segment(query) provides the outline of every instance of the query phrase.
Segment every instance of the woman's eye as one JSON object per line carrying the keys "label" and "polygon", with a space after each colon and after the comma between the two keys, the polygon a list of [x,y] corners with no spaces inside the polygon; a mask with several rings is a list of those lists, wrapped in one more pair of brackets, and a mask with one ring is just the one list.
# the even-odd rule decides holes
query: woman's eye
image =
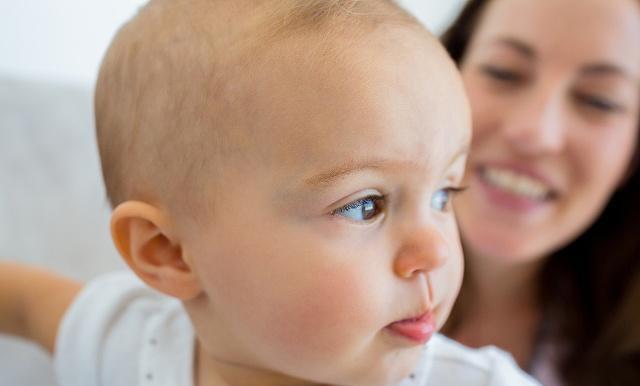
{"label": "woman's eye", "polygon": [[331,214],[344,217],[356,221],[368,221],[373,219],[382,213],[383,210],[384,198],[380,196],[369,196],[371,197],[362,198],[347,204],[344,206],[334,210]]}
{"label": "woman's eye", "polygon": [[574,98],[580,103],[587,107],[598,110],[602,112],[613,112],[623,110],[622,106],[615,103],[606,98],[589,94],[577,92],[574,94]]}
{"label": "woman's eye", "polygon": [[491,65],[485,65],[481,67],[481,71],[490,78],[497,81],[504,83],[517,83],[521,82],[525,77],[517,72],[504,68]]}
{"label": "woman's eye", "polygon": [[431,205],[432,209],[443,212],[449,211],[449,204],[451,200],[453,195],[462,192],[467,188],[448,187],[443,189],[437,190],[433,195],[431,199]]}

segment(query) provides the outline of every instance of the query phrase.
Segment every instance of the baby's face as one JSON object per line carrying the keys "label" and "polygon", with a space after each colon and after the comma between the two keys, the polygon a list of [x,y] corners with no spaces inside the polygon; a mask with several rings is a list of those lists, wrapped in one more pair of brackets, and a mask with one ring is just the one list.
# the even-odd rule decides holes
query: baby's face
{"label": "baby's face", "polygon": [[274,48],[251,87],[255,104],[248,113],[254,123],[242,146],[244,154],[234,157],[217,182],[213,214],[204,226],[185,240],[186,253],[191,256],[205,296],[192,316],[204,351],[210,356],[233,366],[262,370],[321,383],[351,385],[386,384],[407,376],[415,366],[424,342],[444,323],[459,289],[462,273],[462,255],[451,203],[451,189],[460,186],[470,132],[467,105],[456,71],[436,42],[405,30],[392,32],[387,29],[372,37],[309,53],[309,42],[291,40]]}

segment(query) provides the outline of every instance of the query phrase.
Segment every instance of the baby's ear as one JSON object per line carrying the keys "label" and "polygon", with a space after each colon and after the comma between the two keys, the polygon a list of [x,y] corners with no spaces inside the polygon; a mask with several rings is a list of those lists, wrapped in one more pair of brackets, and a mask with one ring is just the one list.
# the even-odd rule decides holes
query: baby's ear
{"label": "baby's ear", "polygon": [[199,283],[189,261],[183,254],[183,248],[172,232],[171,224],[167,215],[159,209],[146,203],[137,201],[127,201],[115,207],[111,219],[111,232],[115,245],[125,261],[134,272],[145,282],[150,286],[161,292],[184,301],[192,299],[202,292]]}

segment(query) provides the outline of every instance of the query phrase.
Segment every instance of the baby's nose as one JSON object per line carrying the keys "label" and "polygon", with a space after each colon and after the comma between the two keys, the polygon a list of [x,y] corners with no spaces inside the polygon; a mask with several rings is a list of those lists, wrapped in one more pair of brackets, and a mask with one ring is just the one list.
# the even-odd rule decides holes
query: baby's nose
{"label": "baby's nose", "polygon": [[411,278],[421,273],[427,274],[443,265],[449,257],[450,251],[447,241],[439,230],[434,225],[427,225],[420,230],[409,237],[398,251],[395,259],[393,268],[396,275],[401,278]]}

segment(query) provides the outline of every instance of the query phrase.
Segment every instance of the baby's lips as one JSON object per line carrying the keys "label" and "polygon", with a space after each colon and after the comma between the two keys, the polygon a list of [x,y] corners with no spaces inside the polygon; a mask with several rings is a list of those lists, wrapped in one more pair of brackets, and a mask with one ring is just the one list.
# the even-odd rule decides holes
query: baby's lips
{"label": "baby's lips", "polygon": [[387,328],[394,333],[417,343],[422,344],[426,343],[436,331],[435,319],[432,312],[426,312],[418,317],[401,320],[390,324]]}

